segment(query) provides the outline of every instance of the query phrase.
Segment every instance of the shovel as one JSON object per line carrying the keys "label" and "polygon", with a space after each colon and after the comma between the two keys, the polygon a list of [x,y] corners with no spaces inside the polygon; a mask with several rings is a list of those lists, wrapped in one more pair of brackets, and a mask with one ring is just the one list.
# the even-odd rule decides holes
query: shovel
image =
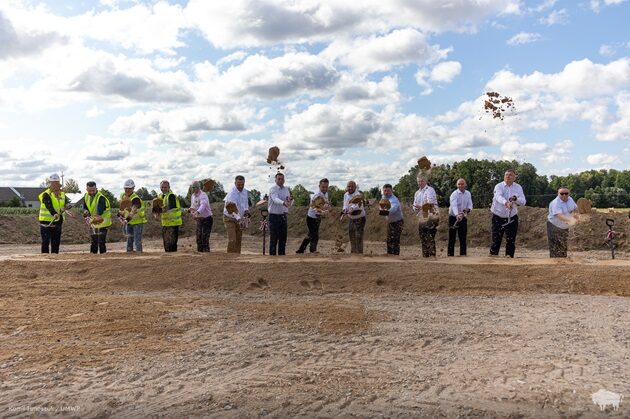
{"label": "shovel", "polygon": [[608,227],[608,231],[606,236],[606,240],[610,246],[612,259],[615,259],[615,246],[614,242],[615,232],[613,229],[614,223],[614,219],[606,219],[606,224]]}
{"label": "shovel", "polygon": [[[503,226],[500,227],[504,228],[506,227],[514,221],[512,218],[513,204],[511,208],[509,210],[508,215],[507,222],[501,225]],[[509,201],[514,203],[517,199],[516,196],[514,196],[510,198]]]}
{"label": "shovel", "polygon": [[[470,211],[469,209],[465,209],[463,212],[463,215],[461,219],[456,220],[456,222],[449,228],[454,229],[458,229],[460,221],[464,220]],[[506,223],[504,226],[507,225]]]}

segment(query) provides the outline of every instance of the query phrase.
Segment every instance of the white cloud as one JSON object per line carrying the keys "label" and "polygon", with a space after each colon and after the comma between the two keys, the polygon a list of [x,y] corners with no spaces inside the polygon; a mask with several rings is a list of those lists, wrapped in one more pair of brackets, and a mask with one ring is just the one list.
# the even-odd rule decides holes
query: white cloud
{"label": "white cloud", "polygon": [[605,6],[616,5],[624,3],[627,0],[591,0],[590,2],[590,6],[593,11],[599,14],[600,8],[603,4]]}
{"label": "white cloud", "polygon": [[454,78],[461,73],[461,69],[462,67],[460,63],[456,61],[445,61],[447,62],[442,62],[433,67],[430,72],[427,68],[420,68],[414,75],[416,81],[419,86],[423,88],[422,95],[430,95],[433,91],[433,83],[451,83]]}
{"label": "white cloud", "polygon": [[379,71],[389,71],[394,67],[409,64],[423,65],[435,63],[445,58],[452,49],[442,49],[437,45],[431,45],[427,43],[426,38],[422,33],[414,29],[407,28],[397,30],[382,36],[373,36],[365,38],[358,38],[350,42],[343,40],[332,42],[321,55],[331,60],[338,59],[342,64],[362,73],[369,73]]}
{"label": "white cloud", "polygon": [[619,43],[607,44],[602,44],[599,49],[599,54],[606,57],[611,57],[617,54],[621,50],[626,49],[630,49],[630,42],[617,42]]}
{"label": "white cloud", "polygon": [[541,39],[541,35],[537,33],[520,32],[511,38],[506,41],[507,45],[511,45],[512,46],[526,44],[535,42]]}
{"label": "white cloud", "polygon": [[454,61],[445,61],[447,62],[442,62],[436,65],[431,71],[430,79],[435,82],[447,83],[451,83],[454,78],[461,73],[462,66],[460,62]]}
{"label": "white cloud", "polygon": [[557,143],[550,147],[549,151],[542,159],[545,163],[549,165],[569,160],[573,149],[574,145],[573,141],[569,140],[564,140]]}
{"label": "white cloud", "polygon": [[272,59],[259,55],[253,55],[244,60],[242,64],[228,68],[217,80],[217,88],[222,90],[236,97],[249,96],[267,99],[290,96],[310,92],[315,93],[326,90],[335,85],[339,77],[336,69],[325,60],[319,57],[305,53],[291,53]]}
{"label": "white cloud", "polygon": [[382,105],[398,103],[400,100],[400,94],[398,90],[398,79],[394,76],[386,76],[379,82],[371,81],[360,78],[356,78],[349,74],[344,74],[335,91],[334,100],[338,102],[349,102],[362,106],[384,104]]}
{"label": "white cloud", "polygon": [[41,29],[27,30],[16,30],[13,24],[0,8],[0,60],[10,57],[21,57],[39,53],[50,46],[57,43],[62,43],[66,41],[63,37],[58,34],[51,31],[42,31]]}
{"label": "white cloud", "polygon": [[514,159],[523,160],[523,158],[539,154],[548,150],[549,147],[547,143],[537,142],[531,142],[507,141],[502,143],[500,148],[502,153],[504,153],[504,158],[510,160]]}
{"label": "white cloud", "polygon": [[216,106],[214,107],[195,107],[179,108],[164,112],[158,111],[138,111],[132,115],[117,118],[110,126],[110,131],[116,135],[127,134],[140,134],[156,145],[178,143],[188,143],[200,140],[202,135],[207,132],[216,131],[232,132],[237,131],[243,131],[247,129],[248,121],[252,118],[254,113],[252,109],[241,107],[230,109],[224,107]]}
{"label": "white cloud", "polygon": [[530,11],[534,12],[539,13],[543,12],[554,7],[557,2],[557,0],[545,0],[536,6],[532,8],[530,8]]}
{"label": "white cloud", "polygon": [[447,3],[430,1],[394,0],[387,2],[376,0],[365,0],[361,2],[340,2],[333,0],[314,0],[306,2],[297,2],[290,0],[214,0],[210,2],[202,0],[190,0],[185,11],[186,16],[215,47],[226,49],[231,48],[260,46],[284,43],[308,43],[333,40],[343,36],[361,35],[378,32],[386,33],[396,28],[411,27],[421,31],[474,30],[476,24],[488,15],[519,13],[518,0],[499,2],[488,0],[458,0]]}
{"label": "white cloud", "polygon": [[567,24],[569,15],[567,10],[563,8],[558,10],[553,10],[548,16],[540,18],[539,21],[540,23],[548,26],[552,26],[558,24]]}
{"label": "white cloud", "polygon": [[57,33],[67,38],[82,42],[88,40],[104,42],[143,54],[158,52],[169,54],[174,54],[176,48],[185,46],[179,38],[183,30],[189,25],[184,16],[182,7],[178,5],[171,5],[164,1],[157,1],[151,5],[137,4],[123,9],[113,8],[109,10],[92,11],[79,15],[67,17],[55,15],[43,6],[32,7],[22,6],[15,6],[11,8],[11,14],[15,21],[28,30],[32,31],[36,30]]}
{"label": "white cloud", "polygon": [[594,63],[589,60],[574,61],[566,65],[562,71],[548,74],[535,72],[528,75],[518,76],[509,71],[504,70],[496,73],[487,85],[488,91],[493,90],[514,98],[518,120],[512,123],[514,127],[540,129],[571,120],[582,120],[590,122],[597,139],[607,141],[628,139],[625,129],[630,125],[630,114],[626,111],[628,100],[630,81],[630,58],[624,58],[605,64]]}
{"label": "white cloud", "polygon": [[310,150],[324,154],[330,149],[338,149],[342,150],[367,145],[369,139],[382,129],[382,116],[368,108],[363,108],[348,104],[341,105],[329,104],[314,104],[303,112],[290,116],[285,123],[285,132],[280,139],[292,150]]}
{"label": "white cloud", "polygon": [[95,105],[86,111],[85,115],[89,118],[94,118],[103,114],[104,114],[104,111],[97,106]]}
{"label": "white cloud", "polygon": [[630,91],[626,91],[620,93],[615,96],[615,103],[618,111],[613,116],[606,114],[606,117],[602,117],[601,120],[596,121],[597,139],[603,141],[626,140],[630,140]]}
{"label": "white cloud", "polygon": [[94,161],[117,161],[122,160],[130,155],[131,151],[128,141],[122,139],[112,138],[104,138],[97,136],[88,136],[84,142],[84,146],[81,152],[85,160]]}
{"label": "white cloud", "polygon": [[183,72],[158,72],[151,68],[150,64],[137,60],[130,61],[111,58],[103,55],[102,57],[68,82],[67,89],[71,91],[92,93],[98,96],[113,96],[139,102],[174,102],[184,103],[193,101],[193,94],[185,87],[189,79]]}
{"label": "white cloud", "polygon": [[237,61],[241,61],[245,58],[246,58],[248,54],[244,51],[237,51],[235,52],[230,54],[224,57],[223,57],[217,61],[217,66],[222,66],[222,65]]}
{"label": "white cloud", "polygon": [[595,153],[597,154],[588,155],[586,158],[586,162],[591,165],[595,166],[606,167],[611,167],[615,165],[620,164],[620,160],[618,156],[608,154],[604,153]]}

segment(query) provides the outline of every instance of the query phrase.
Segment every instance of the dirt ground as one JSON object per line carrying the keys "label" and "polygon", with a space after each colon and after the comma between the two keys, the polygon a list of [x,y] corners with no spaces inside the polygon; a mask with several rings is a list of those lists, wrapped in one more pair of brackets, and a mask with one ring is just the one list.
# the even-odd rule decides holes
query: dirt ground
{"label": "dirt ground", "polygon": [[39,255],[37,245],[0,245],[0,417],[58,416],[79,417],[339,417],[630,417],[630,404],[623,399],[617,411],[610,407],[601,413],[591,395],[601,389],[630,396],[630,256],[624,252],[613,262],[606,251],[572,252],[568,260],[549,260],[544,251],[517,250],[517,259],[486,257],[487,248],[472,249],[469,257],[420,259],[418,246],[404,246],[401,257],[385,257],[383,243],[367,242],[365,257],[327,254],[334,242],[323,241],[320,255],[294,255],[299,239],[289,241],[290,256],[276,258],[259,256],[260,238],[246,237],[243,256],[225,255],[225,238],[214,235],[210,255],[194,253],[191,238],[182,239],[178,254],[163,254],[158,240],[145,243],[145,254],[125,254],[121,243],[112,243],[104,256],[86,254],[86,244],[62,245],[62,255]]}

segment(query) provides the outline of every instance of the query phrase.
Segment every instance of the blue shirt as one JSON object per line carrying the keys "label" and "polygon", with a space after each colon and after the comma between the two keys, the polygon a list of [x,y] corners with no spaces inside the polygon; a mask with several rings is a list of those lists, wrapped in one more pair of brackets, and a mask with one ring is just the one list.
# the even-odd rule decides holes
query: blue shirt
{"label": "blue shirt", "polygon": [[387,221],[390,223],[396,222],[402,220],[403,218],[402,210],[398,199],[395,195],[391,195],[393,196],[387,197],[383,196],[390,201],[391,207],[389,210],[389,214],[387,217]]}

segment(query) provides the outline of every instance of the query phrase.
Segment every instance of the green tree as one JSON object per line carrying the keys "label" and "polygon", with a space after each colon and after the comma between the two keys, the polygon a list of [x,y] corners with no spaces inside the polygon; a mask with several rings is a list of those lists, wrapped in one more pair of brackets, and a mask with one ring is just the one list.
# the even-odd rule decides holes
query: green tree
{"label": "green tree", "polygon": [[343,198],[345,191],[334,185],[330,185],[328,189],[328,193],[329,201],[330,202],[332,206],[341,206],[343,203]]}
{"label": "green tree", "polygon": [[[206,193],[209,199],[210,203],[222,202],[227,194],[226,193],[223,186],[220,182],[216,182],[214,189],[210,193]],[[189,205],[191,201],[192,190],[189,186],[187,194],[184,199],[187,204]]]}
{"label": "green tree", "polygon": [[153,196],[149,192],[146,187],[141,187],[135,191],[139,198],[144,201],[148,201],[153,199]]}
{"label": "green tree", "polygon": [[371,188],[367,191],[368,198],[370,198],[381,199],[382,195],[381,189],[380,186],[376,186]]}
{"label": "green tree", "polygon": [[67,178],[69,179],[65,180],[64,185],[62,189],[63,192],[68,193],[81,193],[81,191],[79,187],[77,182],[73,179],[71,178]]}
{"label": "green tree", "polygon": [[250,191],[249,189],[249,195],[248,197],[251,202],[250,201],[250,206],[252,206],[254,205],[261,200],[261,192],[255,189],[251,189]]}
{"label": "green tree", "polygon": [[113,193],[106,189],[102,188],[100,188],[100,192],[108,199],[112,208],[118,208],[119,206],[119,202],[117,198],[113,195]]}
{"label": "green tree", "polygon": [[291,193],[293,197],[295,205],[300,206],[306,206],[310,205],[310,195],[314,193],[310,191],[300,184],[298,184],[291,189]]}
{"label": "green tree", "polygon": [[181,195],[177,195],[180,205],[183,208],[188,208],[190,205],[190,201],[185,197]]}
{"label": "green tree", "polygon": [[630,170],[625,170],[617,173],[614,186],[618,188],[621,188],[627,191],[630,191]]}
{"label": "green tree", "polygon": [[21,199],[18,197],[16,196],[11,199],[11,200],[3,202],[0,202],[0,207],[23,207]]}
{"label": "green tree", "polygon": [[210,204],[211,203],[218,202],[222,202],[227,194],[225,191],[224,187],[220,182],[216,182],[214,189],[210,192],[208,194]]}
{"label": "green tree", "polygon": [[152,190],[151,189],[150,194],[152,198],[151,199],[155,198],[159,195],[158,194],[156,190]]}
{"label": "green tree", "polygon": [[625,208],[630,206],[630,194],[625,190],[621,188],[611,187],[603,187],[599,186],[588,190],[585,193],[585,197],[591,200],[593,206],[599,208]]}

